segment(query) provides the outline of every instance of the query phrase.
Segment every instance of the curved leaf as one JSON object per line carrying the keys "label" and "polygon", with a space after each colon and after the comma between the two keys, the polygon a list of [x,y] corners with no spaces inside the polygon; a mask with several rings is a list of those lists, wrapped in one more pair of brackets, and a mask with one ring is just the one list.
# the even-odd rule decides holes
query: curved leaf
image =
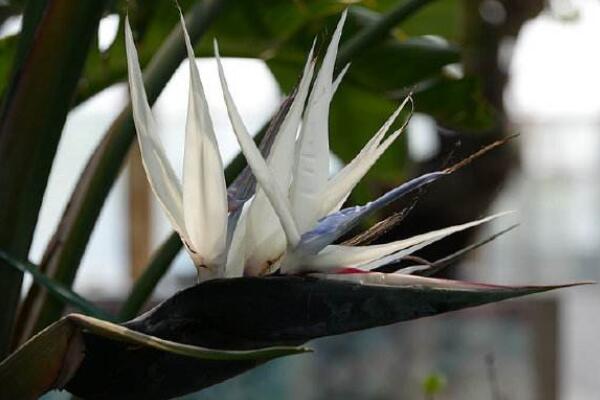
{"label": "curved leaf", "polygon": [[[83,338],[90,335],[104,338],[111,342],[126,343],[130,353],[140,353],[141,349],[151,349],[161,354],[174,354],[185,359],[225,361],[242,360],[258,360],[265,361],[279,357],[307,352],[307,348],[289,347],[276,347],[237,351],[212,349],[175,342],[137,332],[120,325],[78,314],[70,314],[51,325],[28,341],[18,350],[0,364],[0,399],[22,399],[37,398],[49,390],[62,387],[73,377],[90,350]],[[110,374],[110,370],[104,372]]]}
{"label": "curved leaf", "polygon": [[[514,287],[471,284],[452,281],[443,281],[445,288],[425,287],[429,284],[439,284],[443,280],[420,277],[411,277],[412,284],[399,286],[397,277],[383,282],[380,274],[361,274],[333,275],[339,279],[358,280],[354,282],[295,276],[278,276],[211,280],[182,291],[141,317],[124,324],[127,328],[149,335],[211,348],[246,349],[275,346],[297,346],[311,339],[385,325],[554,289],[565,286],[536,286]],[[94,399],[127,398],[169,398],[205,388],[257,366],[257,362],[235,361],[220,362],[186,359],[153,351],[138,351],[127,346],[101,338],[85,336],[86,357],[66,388],[78,396]]]}
{"label": "curved leaf", "polygon": [[[30,246],[51,167],[71,101],[81,74],[86,56],[107,0],[88,2],[72,2],[64,0],[53,0],[42,2],[29,2],[30,10],[36,15],[24,16],[24,33],[14,59],[15,70],[4,97],[0,120],[0,159],[2,163],[0,170],[0,247],[18,256],[25,256]],[[22,275],[19,271],[0,265],[0,291],[4,297],[0,305],[0,358],[5,354],[9,342],[17,304],[20,296]]]}

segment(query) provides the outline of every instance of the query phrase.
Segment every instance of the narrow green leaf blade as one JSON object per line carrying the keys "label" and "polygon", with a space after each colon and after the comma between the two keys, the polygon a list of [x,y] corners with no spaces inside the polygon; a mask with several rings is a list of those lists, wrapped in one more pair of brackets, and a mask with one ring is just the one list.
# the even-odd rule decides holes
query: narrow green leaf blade
{"label": "narrow green leaf blade", "polygon": [[64,303],[72,306],[84,313],[84,314],[107,320],[114,320],[114,317],[100,309],[90,302],[70,289],[58,282],[50,278],[41,272],[38,266],[28,261],[19,260],[0,249],[0,260],[2,260],[14,268],[24,273],[30,273],[35,283],[45,288],[52,295],[57,299]]}

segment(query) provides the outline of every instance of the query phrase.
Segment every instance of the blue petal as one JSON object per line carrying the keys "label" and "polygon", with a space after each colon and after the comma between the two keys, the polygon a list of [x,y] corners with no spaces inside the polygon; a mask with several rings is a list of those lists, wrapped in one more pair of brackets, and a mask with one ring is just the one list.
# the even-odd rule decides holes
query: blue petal
{"label": "blue petal", "polygon": [[320,220],[315,228],[303,234],[296,250],[300,255],[309,255],[316,254],[328,245],[332,243],[355,226],[364,217],[388,205],[403,196],[423,186],[433,182],[448,173],[440,171],[438,172],[428,173],[407,182],[388,192],[379,198],[362,206],[356,206],[343,209],[338,212],[329,215]]}

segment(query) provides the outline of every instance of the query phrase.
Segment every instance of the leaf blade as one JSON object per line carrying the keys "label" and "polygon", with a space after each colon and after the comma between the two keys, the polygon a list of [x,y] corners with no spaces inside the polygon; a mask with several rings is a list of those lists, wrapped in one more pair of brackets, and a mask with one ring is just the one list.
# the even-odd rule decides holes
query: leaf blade
{"label": "leaf blade", "polygon": [[59,282],[53,280],[41,272],[39,267],[27,261],[20,260],[0,250],[0,259],[16,269],[24,273],[29,273],[32,277],[35,283],[43,287],[57,299],[76,308],[85,314],[108,320],[115,320],[113,316],[97,307],[86,299],[76,293]]}

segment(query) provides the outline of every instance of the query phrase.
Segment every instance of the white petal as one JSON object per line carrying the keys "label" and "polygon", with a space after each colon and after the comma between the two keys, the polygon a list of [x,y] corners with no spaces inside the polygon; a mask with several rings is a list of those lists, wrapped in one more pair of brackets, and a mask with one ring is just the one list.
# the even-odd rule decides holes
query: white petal
{"label": "white petal", "polygon": [[283,121],[274,141],[271,151],[267,160],[268,164],[272,171],[277,171],[276,178],[281,188],[286,190],[290,183],[294,159],[296,138],[313,75],[315,66],[315,62],[313,57],[314,47],[314,43],[311,49],[300,82],[293,101],[287,114]]}
{"label": "white petal", "polygon": [[329,161],[330,157],[328,132],[329,118],[329,108],[333,93],[333,86],[332,82],[336,56],[341,33],[346,16],[345,11],[340,20],[329,45],[308,101],[299,139],[293,180],[290,194],[293,212],[301,233],[310,229],[319,218],[320,204],[320,196],[326,187],[329,175]]}
{"label": "white petal", "polygon": [[276,180],[242,121],[236,106],[231,95],[225,78],[223,69],[218,52],[217,45],[215,41],[215,54],[217,61],[222,88],[229,116],[237,138],[243,153],[257,181],[265,192],[278,216],[286,235],[289,245],[294,246],[298,243],[300,237],[296,223],[292,215],[289,202],[283,191],[279,186]]}
{"label": "white petal", "polygon": [[[258,185],[256,195],[252,201],[249,212],[246,242],[247,255],[246,266],[246,274],[257,275],[265,271],[265,268],[279,258],[285,250],[286,244],[285,234],[277,216],[260,185]],[[271,171],[277,171],[275,178],[281,188],[286,191],[290,184],[292,168],[294,162],[295,142],[304,106],[312,78],[315,64],[313,57],[314,44],[310,51],[304,71],[293,101],[276,137],[267,161]]]}
{"label": "white petal", "polygon": [[368,285],[396,287],[402,287],[406,286],[413,287],[422,287],[442,289],[467,290],[480,290],[486,288],[501,288],[493,285],[485,285],[474,283],[444,279],[394,273],[368,272],[370,273],[338,274],[310,274],[323,279],[327,279],[344,281]]}
{"label": "white petal", "polygon": [[155,123],[146,95],[142,76],[130,26],[127,17],[125,25],[125,36],[129,83],[133,114],[144,167],[151,186],[170,222],[174,230],[178,232],[185,240],[186,235],[183,214],[181,186],[165,154],[160,139],[157,134]]}
{"label": "white petal", "polygon": [[247,275],[259,275],[265,272],[267,268],[280,258],[286,249],[287,242],[285,234],[278,219],[265,195],[265,191],[258,191],[251,207],[251,212],[248,216],[248,223],[246,239],[246,246],[247,250],[246,257],[246,267],[245,271]]}
{"label": "white petal", "polygon": [[334,95],[347,72],[350,66],[350,63],[348,63],[342,70],[335,79],[335,81],[333,83],[333,87],[332,89]]}
{"label": "white petal", "polygon": [[393,261],[385,257],[393,257],[394,261],[450,235],[479,225],[508,214],[506,212],[493,215],[482,219],[459,225],[449,227],[414,236],[410,238],[389,243],[366,246],[354,246],[336,245],[328,246],[319,254],[302,260],[300,264],[303,270],[313,271],[317,270],[324,272],[349,267],[370,270]]}
{"label": "white petal", "polygon": [[406,267],[394,272],[394,274],[401,274],[408,275],[416,273],[414,272],[419,272],[427,270],[431,268],[431,266],[429,265],[414,265],[412,266]]}
{"label": "white petal", "polygon": [[236,226],[233,235],[227,256],[227,260],[225,270],[225,278],[240,277],[244,275],[244,271],[248,241],[247,238],[247,219],[250,202],[246,202],[243,207]]}
{"label": "white petal", "polygon": [[406,123],[399,129],[395,131],[383,141],[385,135],[400,113],[410,99],[408,96],[364,147],[356,157],[330,180],[328,185],[321,197],[321,207],[319,216],[321,217],[339,209],[354,188],[379,158],[403,131]]}
{"label": "white petal", "polygon": [[223,170],[223,166],[208,107],[196,63],[193,50],[182,15],[181,22],[188,56],[190,79],[184,158],[183,163],[183,204],[185,225],[196,264],[212,267],[218,266],[224,261],[227,230],[227,216],[228,212],[226,186]]}

